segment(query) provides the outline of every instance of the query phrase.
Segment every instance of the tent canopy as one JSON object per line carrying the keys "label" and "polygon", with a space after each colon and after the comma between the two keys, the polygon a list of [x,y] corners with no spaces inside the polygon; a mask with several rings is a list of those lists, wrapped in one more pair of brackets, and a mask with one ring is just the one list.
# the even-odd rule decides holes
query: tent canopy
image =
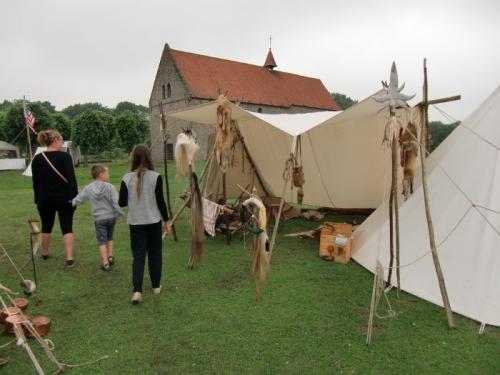
{"label": "tent canopy", "polygon": [[[453,311],[483,323],[500,326],[500,222],[500,155],[500,129],[498,125],[500,117],[500,86],[479,108],[458,127],[450,135],[427,159],[430,202],[438,253],[451,305]],[[401,289],[442,307],[442,300],[429,246],[429,239],[421,184],[417,181],[418,186],[413,194],[400,208],[400,243]],[[389,264],[389,232],[387,200],[356,230],[353,245],[353,258],[364,267],[374,272],[377,259],[386,268]]]}
{"label": "tent canopy", "polygon": [[[370,97],[342,112],[320,112],[301,114],[265,114],[248,111],[232,103],[232,119],[236,120],[250,157],[253,161],[266,189],[271,195],[280,196],[284,187],[283,173],[286,162],[289,158],[296,139],[300,135],[301,152],[297,156],[304,170],[305,179],[303,204],[320,206],[346,208],[377,208],[382,201],[384,187],[390,176],[388,164],[389,150],[381,144],[387,119],[387,110],[379,111],[382,105],[376,102]],[[218,103],[214,101],[209,103],[174,112],[167,113],[169,117],[213,126],[216,122],[216,110]],[[296,202],[296,189],[288,188],[284,197],[287,202]],[[410,111],[401,110],[399,114],[402,122],[407,121]],[[238,181],[228,181],[235,186]],[[381,91],[375,95],[382,95]]]}

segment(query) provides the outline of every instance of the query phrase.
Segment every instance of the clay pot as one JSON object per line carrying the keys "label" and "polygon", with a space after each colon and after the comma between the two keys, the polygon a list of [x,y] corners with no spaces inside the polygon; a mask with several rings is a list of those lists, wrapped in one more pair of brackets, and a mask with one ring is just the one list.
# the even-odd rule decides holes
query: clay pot
{"label": "clay pot", "polygon": [[[41,336],[44,336],[48,334],[50,330],[51,326],[51,321],[48,317],[44,316],[38,316],[34,317],[30,320],[37,333]],[[32,333],[28,331],[25,331],[26,335],[30,337],[34,337]]]}
{"label": "clay pot", "polygon": [[13,306],[6,308],[5,310],[4,308],[0,313],[0,320],[1,322],[5,322],[6,318],[10,315],[16,315],[21,314],[21,309],[17,307]]}
{"label": "clay pot", "polygon": [[29,304],[29,300],[28,300],[24,298],[15,298],[14,301],[14,305],[16,306],[23,311],[27,308]]}
{"label": "clay pot", "polygon": [[5,327],[4,332],[8,334],[14,334],[15,332],[14,327],[15,323],[20,325],[23,323],[28,321],[28,317],[24,315],[20,314],[15,314],[17,315],[11,315],[5,318]]}

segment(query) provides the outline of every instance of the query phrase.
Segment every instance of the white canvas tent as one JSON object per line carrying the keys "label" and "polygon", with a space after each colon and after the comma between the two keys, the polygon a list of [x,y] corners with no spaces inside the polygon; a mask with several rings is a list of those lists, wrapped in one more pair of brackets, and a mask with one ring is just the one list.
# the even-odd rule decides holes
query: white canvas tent
{"label": "white canvas tent", "polygon": [[0,141],[0,170],[17,170],[25,168],[25,162],[24,158],[20,158],[19,152],[19,148],[16,146],[11,144],[4,141]]}
{"label": "white canvas tent", "polygon": [[[389,150],[381,144],[387,119],[387,111],[379,111],[382,105],[368,98],[342,112],[321,112],[302,114],[264,114],[247,111],[232,103],[232,118],[236,120],[247,149],[266,190],[270,195],[281,196],[283,188],[283,170],[292,150],[297,136],[301,135],[302,161],[305,178],[303,203],[318,206],[346,208],[377,208],[382,201],[385,183],[390,176],[387,169]],[[169,117],[213,126],[216,122],[216,101],[176,112],[169,112]],[[296,191],[288,188],[284,198],[288,202],[296,202]],[[401,121],[406,121],[407,111],[400,111]],[[239,181],[227,181],[235,186]],[[232,199],[237,196],[227,196]]]}
{"label": "white canvas tent", "polygon": [[[456,129],[428,158],[428,184],[430,193],[431,209],[439,255],[452,310],[457,313],[486,324],[500,326],[500,135],[500,86],[481,106]],[[442,307],[442,300],[430,250],[422,189],[420,185],[400,209],[401,259],[401,289]],[[388,212],[387,202],[377,209],[356,231],[353,246],[353,259],[374,273],[377,258],[385,266],[389,266]]]}

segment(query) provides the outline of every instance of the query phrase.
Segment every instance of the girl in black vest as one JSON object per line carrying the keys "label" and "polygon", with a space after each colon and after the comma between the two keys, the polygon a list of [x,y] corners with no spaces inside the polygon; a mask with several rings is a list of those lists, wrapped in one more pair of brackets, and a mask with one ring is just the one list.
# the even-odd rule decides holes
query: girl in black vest
{"label": "girl in black vest", "polygon": [[126,174],[122,179],[119,197],[119,203],[121,207],[128,206],[127,222],[129,226],[133,259],[133,290],[132,303],[136,304],[142,302],[142,285],[146,256],[148,260],[148,266],[153,294],[159,294],[161,289],[160,285],[162,265],[162,218],[165,224],[163,226],[166,234],[172,232],[168,214],[163,195],[162,180],[161,175],[155,172],[150,152],[146,145],[136,145],[131,154],[131,172]]}

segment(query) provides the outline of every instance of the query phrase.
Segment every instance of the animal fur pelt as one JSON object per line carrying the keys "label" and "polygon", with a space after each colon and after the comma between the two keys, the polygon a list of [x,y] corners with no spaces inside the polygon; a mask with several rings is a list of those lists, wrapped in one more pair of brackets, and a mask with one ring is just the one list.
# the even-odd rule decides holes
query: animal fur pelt
{"label": "animal fur pelt", "polygon": [[176,165],[177,177],[182,178],[187,174],[189,165],[193,162],[195,154],[199,148],[197,141],[196,133],[192,129],[187,129],[182,132],[178,134],[174,154]]}
{"label": "animal fur pelt", "polygon": [[205,233],[203,217],[203,208],[202,197],[199,187],[197,174],[193,172],[191,176],[192,180],[192,187],[193,189],[191,197],[191,230],[192,234],[191,247],[191,254],[190,261],[191,269],[193,264],[199,264],[203,258],[204,252]]}
{"label": "animal fur pelt", "polygon": [[251,270],[256,278],[256,301],[259,302],[261,298],[261,291],[264,287],[266,276],[268,272],[270,264],[269,239],[266,228],[267,228],[267,218],[266,209],[261,200],[256,197],[252,197],[243,202],[243,204],[252,214],[252,220],[257,227],[254,231],[257,232],[254,237],[252,243],[252,263]]}
{"label": "animal fur pelt", "polygon": [[405,129],[400,129],[399,139],[401,164],[403,168],[402,195],[403,194],[405,200],[408,199],[409,195],[413,193],[413,182],[415,174],[418,151],[418,147],[417,128],[415,122],[409,122]]}
{"label": "animal fur pelt", "polygon": [[218,101],[217,112],[216,135],[215,141],[216,147],[215,149],[217,162],[222,172],[225,172],[229,166],[232,155],[233,142],[232,125],[235,122],[231,120],[231,111],[230,102],[222,95],[220,95],[217,100]]}
{"label": "animal fur pelt", "polygon": [[386,125],[384,132],[383,144],[385,144],[389,147],[391,147],[393,141],[398,135],[402,126],[398,119],[394,116],[391,116],[387,124]]}

